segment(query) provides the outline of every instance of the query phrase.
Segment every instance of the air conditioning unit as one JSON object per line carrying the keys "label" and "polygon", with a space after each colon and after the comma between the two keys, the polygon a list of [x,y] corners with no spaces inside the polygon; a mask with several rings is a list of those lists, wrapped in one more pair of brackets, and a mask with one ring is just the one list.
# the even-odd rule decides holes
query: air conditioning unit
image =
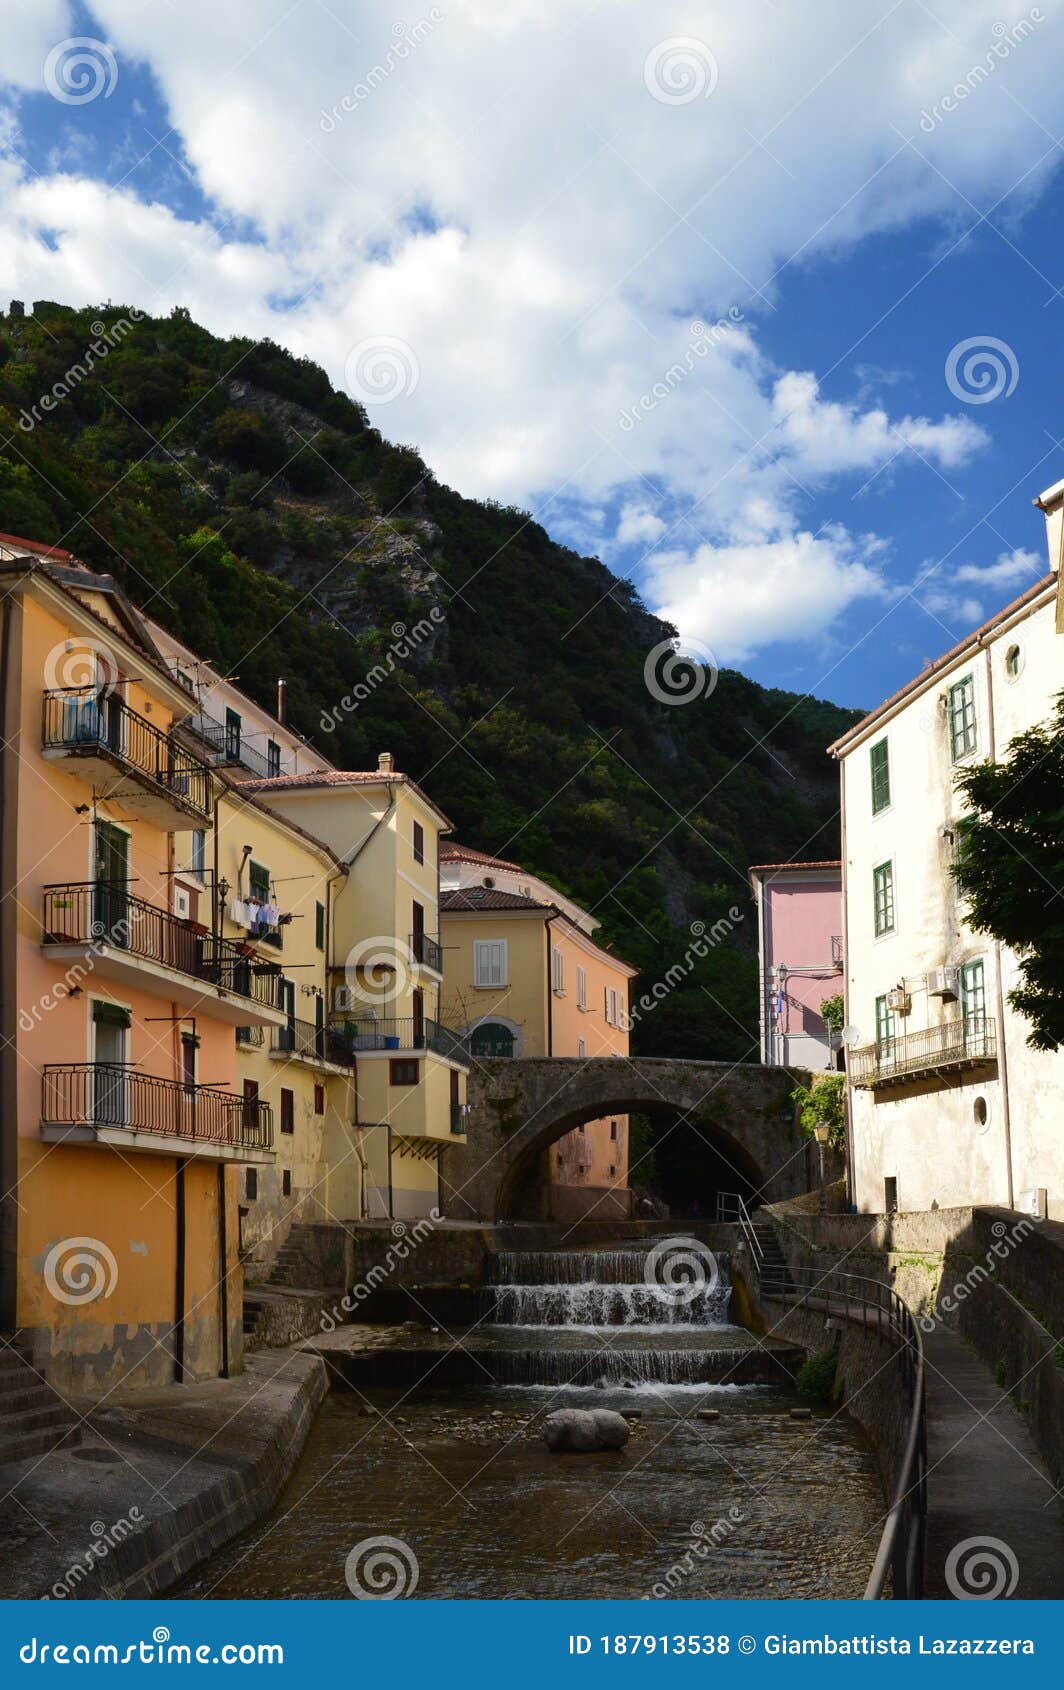
{"label": "air conditioning unit", "polygon": [[927,975],[927,995],[938,997],[945,1001],[955,1001],[958,996],[958,970],[954,967],[941,967],[929,971]]}
{"label": "air conditioning unit", "polygon": [[908,1015],[911,1009],[911,994],[902,986],[898,986],[887,992],[887,1008],[891,1011],[903,1015]]}
{"label": "air conditioning unit", "polygon": [[1033,1188],[1020,1193],[1017,1206],[1021,1212],[1039,1220],[1045,1219],[1047,1214],[1047,1188]]}
{"label": "air conditioning unit", "polygon": [[334,991],[334,1010],[344,1012],[350,1012],[353,1007],[353,995],[352,990],[348,985],[336,987]]}

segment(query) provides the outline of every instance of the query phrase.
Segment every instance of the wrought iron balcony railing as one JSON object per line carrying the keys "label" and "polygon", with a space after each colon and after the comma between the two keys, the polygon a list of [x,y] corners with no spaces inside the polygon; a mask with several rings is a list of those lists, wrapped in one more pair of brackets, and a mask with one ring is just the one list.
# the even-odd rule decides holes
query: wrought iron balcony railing
{"label": "wrought iron balcony railing", "polygon": [[117,693],[88,688],[45,691],[42,744],[46,750],[61,751],[80,757],[100,757],[127,772],[198,821],[210,820],[214,784],[208,767],[167,733],[161,731],[130,707]]}
{"label": "wrought iron balcony railing", "polygon": [[428,1050],[464,1065],[469,1063],[468,1042],[466,1037],[429,1018],[366,1018],[340,1015],[331,1025],[330,1030],[351,1054],[392,1050],[399,1051]]}
{"label": "wrought iron balcony railing", "polygon": [[130,893],[125,882],[99,881],[45,887],[43,892],[42,943],[46,945],[106,945],[142,959],[155,962],[272,1010],[279,1007],[281,973],[276,964],[259,961],[228,941],[202,932],[197,926]]}
{"label": "wrought iron balcony railing", "polygon": [[969,1066],[983,1065],[997,1060],[995,1021],[981,1014],[961,1017],[915,1032],[881,1039],[875,1044],[851,1050],[847,1058],[847,1071],[851,1082],[855,1087],[872,1088]]}
{"label": "wrought iron balcony railing", "polygon": [[181,1140],[211,1143],[250,1150],[270,1150],[273,1140],[271,1104],[207,1086],[191,1086],[179,1081],[145,1074],[126,1064],[82,1063],[48,1066],[42,1070],[42,1124],[49,1127],[115,1129]]}
{"label": "wrought iron balcony railing", "polygon": [[[241,729],[223,722],[201,709],[181,723],[182,731],[195,736],[221,765],[230,766],[239,765],[258,777],[271,778],[279,774],[292,772],[293,758],[280,749],[275,755],[268,749],[264,752],[249,742],[249,735]],[[264,733],[255,737],[264,738]]]}
{"label": "wrought iron balcony railing", "polygon": [[350,1041],[342,1037],[334,1027],[327,1027],[290,1017],[286,1024],[271,1030],[270,1051],[310,1060],[324,1061],[343,1066],[353,1066],[354,1054]]}
{"label": "wrought iron balcony railing", "polygon": [[443,957],[442,948],[437,939],[424,932],[417,932],[410,935],[410,950],[414,962],[442,974],[443,970]]}

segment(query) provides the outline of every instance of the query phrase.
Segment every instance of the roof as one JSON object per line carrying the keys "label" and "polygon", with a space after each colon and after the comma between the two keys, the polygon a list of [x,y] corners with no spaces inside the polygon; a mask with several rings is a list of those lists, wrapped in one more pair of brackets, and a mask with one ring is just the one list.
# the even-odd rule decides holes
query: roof
{"label": "roof", "polygon": [[272,777],[242,782],[244,790],[262,794],[267,797],[271,794],[282,796],[287,792],[354,786],[408,786],[440,817],[446,827],[450,828],[450,820],[426,793],[408,776],[398,771],[347,771],[328,769]]}
{"label": "roof", "polygon": [[440,898],[440,912],[447,913],[466,911],[489,911],[540,910],[546,913],[554,907],[540,903],[529,897],[488,888],[475,886],[442,892]]}
{"label": "roof", "polygon": [[936,660],[928,665],[915,677],[851,727],[827,748],[829,755],[837,754],[862,737],[869,727],[908,697],[918,694],[925,686],[967,652],[982,645],[987,637],[998,625],[1007,620],[1057,584],[1056,572],[1049,572],[1024,592],[980,625]]}
{"label": "roof", "polygon": [[751,865],[748,869],[748,874],[773,872],[815,870],[841,870],[841,860],[821,860],[819,861],[796,861],[777,863],[766,863]]}
{"label": "roof", "polygon": [[499,858],[453,842],[448,842],[440,846],[440,860],[466,861],[478,865],[524,872],[521,865],[509,860]]}
{"label": "roof", "polygon": [[68,562],[77,562],[75,554],[62,548],[47,545],[15,535],[0,531],[0,545],[8,545],[34,554]]}

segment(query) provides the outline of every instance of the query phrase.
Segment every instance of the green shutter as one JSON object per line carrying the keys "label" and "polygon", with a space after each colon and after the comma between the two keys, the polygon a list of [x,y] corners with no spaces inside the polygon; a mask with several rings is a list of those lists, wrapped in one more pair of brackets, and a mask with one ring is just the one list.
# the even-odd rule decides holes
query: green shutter
{"label": "green shutter", "polygon": [[131,1013],[126,1009],[118,1005],[94,999],[93,1006],[93,1021],[98,1024],[104,1024],[129,1029],[132,1024]]}
{"label": "green shutter", "polygon": [[977,744],[977,727],[975,709],[974,677],[968,675],[952,686],[949,693],[949,715],[951,750],[952,761],[957,761],[975,749]]}
{"label": "green shutter", "polygon": [[878,813],[890,805],[890,778],[888,740],[884,738],[872,746],[870,752],[872,808],[873,814]]}
{"label": "green shutter", "polygon": [[894,930],[894,891],[892,863],[886,862],[876,867],[873,872],[874,930],[876,937]]}
{"label": "green shutter", "polygon": [[315,910],[315,944],[318,949],[324,949],[325,943],[325,921],[326,913],[324,904],[316,901]]}

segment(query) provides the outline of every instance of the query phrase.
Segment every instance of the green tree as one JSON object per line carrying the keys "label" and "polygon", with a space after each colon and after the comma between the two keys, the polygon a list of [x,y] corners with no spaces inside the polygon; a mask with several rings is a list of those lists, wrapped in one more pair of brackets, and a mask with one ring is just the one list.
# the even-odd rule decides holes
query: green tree
{"label": "green tree", "polygon": [[1051,720],[1012,739],[1002,762],[978,764],[959,775],[956,783],[972,810],[959,824],[954,877],[969,906],[968,922],[976,931],[988,933],[1013,949],[1019,958],[1021,981],[1009,994],[1009,1003],[1032,1023],[1027,1042],[1036,1049],[1057,1050],[1064,1044],[1064,693],[1060,694]]}
{"label": "green tree", "polygon": [[791,1098],[799,1111],[799,1124],[806,1137],[813,1138],[815,1125],[823,1120],[830,1127],[829,1146],[841,1150],[845,1144],[845,1075],[829,1073],[815,1077],[810,1086],[800,1085],[792,1091]]}

